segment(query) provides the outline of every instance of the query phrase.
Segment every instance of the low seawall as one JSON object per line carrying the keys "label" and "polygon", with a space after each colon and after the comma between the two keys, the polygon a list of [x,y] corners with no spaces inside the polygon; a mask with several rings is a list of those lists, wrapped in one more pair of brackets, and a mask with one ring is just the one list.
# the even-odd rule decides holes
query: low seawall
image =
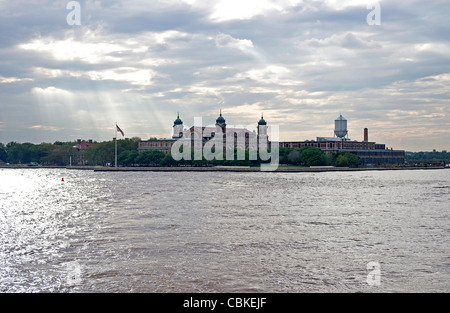
{"label": "low seawall", "polygon": [[[215,167],[119,167],[83,166],[74,166],[70,167],[62,166],[43,166],[1,165],[0,169],[58,169],[81,170],[88,170],[98,172],[263,172],[260,167],[219,166]],[[315,167],[311,168],[303,167],[279,167],[273,171],[266,171],[264,172],[289,173],[299,173],[303,172],[307,173],[316,172],[347,172],[370,171],[387,171],[410,170],[431,170],[444,169],[444,167],[410,167],[388,168],[356,168],[334,167]],[[445,169],[449,169],[447,166]]]}
{"label": "low seawall", "polygon": [[[91,170],[98,172],[262,172],[260,167],[235,167],[229,166],[231,167],[120,167],[116,168],[112,167],[68,167],[68,169]],[[422,170],[443,169],[442,167],[438,167],[418,168],[419,167],[403,168],[340,168],[336,167],[332,168],[329,167],[319,168],[291,167],[280,167],[273,171],[268,172],[286,173],[307,172],[305,173],[316,172],[352,172],[365,171],[410,170]]]}

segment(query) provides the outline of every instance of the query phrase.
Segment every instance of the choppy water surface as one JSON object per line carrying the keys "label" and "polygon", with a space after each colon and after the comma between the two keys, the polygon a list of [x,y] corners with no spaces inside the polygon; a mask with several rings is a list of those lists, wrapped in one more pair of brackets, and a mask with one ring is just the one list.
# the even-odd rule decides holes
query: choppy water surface
{"label": "choppy water surface", "polygon": [[[316,173],[102,173],[87,171],[35,169],[13,170],[3,168],[0,172],[0,292],[450,292],[450,170]],[[380,285],[368,285],[368,262],[378,262],[380,266]]]}

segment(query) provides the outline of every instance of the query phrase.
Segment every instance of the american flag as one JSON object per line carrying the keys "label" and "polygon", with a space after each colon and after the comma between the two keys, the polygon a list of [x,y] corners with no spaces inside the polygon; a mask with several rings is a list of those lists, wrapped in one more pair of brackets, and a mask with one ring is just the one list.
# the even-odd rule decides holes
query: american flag
{"label": "american flag", "polygon": [[123,137],[124,135],[124,133],[116,123],[116,127],[117,131],[119,131],[122,135]]}

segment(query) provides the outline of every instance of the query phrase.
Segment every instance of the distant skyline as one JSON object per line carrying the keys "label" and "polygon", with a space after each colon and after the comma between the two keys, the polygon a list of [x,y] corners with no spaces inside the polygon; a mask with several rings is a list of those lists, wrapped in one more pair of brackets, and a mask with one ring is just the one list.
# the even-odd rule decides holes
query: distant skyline
{"label": "distant skyline", "polygon": [[[448,20],[450,1],[277,0],[218,0],[214,1],[182,0],[151,1],[97,0],[76,1],[80,4],[79,26],[67,22],[78,11],[66,8],[70,1],[17,0],[13,1],[0,0],[0,142],[7,143],[11,141],[36,143],[75,140],[79,138],[100,141],[111,140],[115,135],[116,122],[128,138],[171,137],[173,124],[178,112],[185,125],[193,125],[194,117],[202,117],[205,125],[213,125],[220,109],[230,125],[255,125],[263,113],[268,125],[278,125],[280,130],[280,141],[302,140],[333,136],[334,120],[341,114],[348,119],[349,138],[362,141],[364,127],[369,128],[369,139],[399,149],[410,151],[450,150],[450,24]],[[374,11],[372,3],[380,6],[379,25],[370,25],[367,20]]]}

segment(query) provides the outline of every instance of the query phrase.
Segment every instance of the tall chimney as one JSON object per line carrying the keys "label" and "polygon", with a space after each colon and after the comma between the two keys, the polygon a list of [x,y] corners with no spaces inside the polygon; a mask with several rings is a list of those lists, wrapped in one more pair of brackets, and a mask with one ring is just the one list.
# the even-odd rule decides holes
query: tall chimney
{"label": "tall chimney", "polygon": [[368,135],[369,136],[368,132],[368,128],[364,128],[364,141],[367,142],[369,141]]}

